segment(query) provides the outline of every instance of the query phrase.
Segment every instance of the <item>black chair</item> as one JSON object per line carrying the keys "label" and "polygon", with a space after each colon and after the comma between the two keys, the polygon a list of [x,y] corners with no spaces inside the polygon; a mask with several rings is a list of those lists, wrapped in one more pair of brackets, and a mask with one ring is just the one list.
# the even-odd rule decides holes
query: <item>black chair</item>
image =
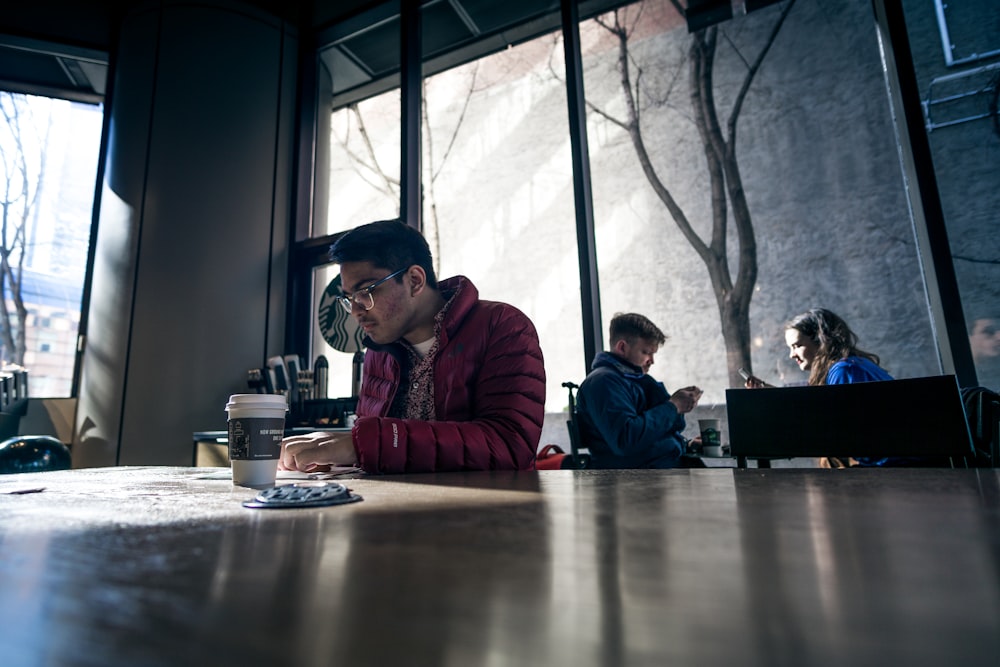
{"label": "black chair", "polygon": [[976,456],[976,466],[986,468],[1000,467],[1000,393],[987,388],[979,386],[962,388],[961,393]]}
{"label": "black chair", "polygon": [[855,384],[754,389],[728,389],[726,393],[730,446],[739,467],[747,468],[747,458],[757,459],[759,467],[766,467],[769,459],[803,457],[914,457],[928,461],[950,459],[951,467],[971,467],[975,456],[956,378],[951,375]]}
{"label": "black chair", "polygon": [[569,417],[567,421],[567,427],[569,435],[571,452],[570,456],[573,469],[582,469],[589,468],[591,460],[589,454],[582,453],[583,448],[579,430],[578,415],[576,405],[576,398],[574,392],[580,387],[572,382],[563,382],[562,386],[568,389],[568,395]]}
{"label": "black chair", "polygon": [[0,474],[11,474],[71,469],[72,465],[70,452],[67,446],[53,436],[35,435],[13,437],[0,442]]}

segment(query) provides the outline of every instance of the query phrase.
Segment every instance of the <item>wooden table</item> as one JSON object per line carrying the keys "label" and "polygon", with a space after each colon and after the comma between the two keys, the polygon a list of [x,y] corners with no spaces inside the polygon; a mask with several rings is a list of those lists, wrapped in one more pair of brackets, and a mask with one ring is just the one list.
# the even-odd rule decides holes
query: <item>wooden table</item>
{"label": "wooden table", "polygon": [[887,470],[721,469],[664,471],[564,471],[386,476],[344,480],[364,502],[327,508],[251,511],[240,504],[256,492],[201,476],[214,470],[190,468],[111,468],[0,476],[0,661],[5,666],[40,665],[295,665],[594,665],[857,666],[1000,665],[1000,470]]}

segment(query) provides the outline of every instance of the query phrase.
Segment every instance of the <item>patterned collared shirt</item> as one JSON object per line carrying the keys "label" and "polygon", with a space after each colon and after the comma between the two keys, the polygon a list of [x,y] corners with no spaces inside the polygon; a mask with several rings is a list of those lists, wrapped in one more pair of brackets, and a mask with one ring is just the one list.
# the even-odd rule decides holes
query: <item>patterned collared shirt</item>
{"label": "patterned collared shirt", "polygon": [[434,394],[434,360],[439,348],[440,332],[445,316],[457,293],[450,296],[445,304],[435,317],[434,326],[434,342],[425,356],[421,357],[418,351],[406,341],[401,341],[406,349],[410,369],[405,386],[401,384],[397,392],[390,415],[406,419],[426,421],[436,421]]}

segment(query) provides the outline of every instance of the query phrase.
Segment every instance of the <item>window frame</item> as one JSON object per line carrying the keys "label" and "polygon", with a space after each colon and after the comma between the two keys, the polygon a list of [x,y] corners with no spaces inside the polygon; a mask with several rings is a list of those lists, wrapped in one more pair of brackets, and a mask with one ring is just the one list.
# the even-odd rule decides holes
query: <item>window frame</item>
{"label": "window frame", "polygon": [[[931,163],[928,140],[922,126],[922,109],[909,50],[907,32],[900,3],[895,0],[873,0],[872,26],[880,33],[889,95],[897,113],[897,139],[907,180],[917,186],[907,189],[929,301],[929,313],[943,373],[954,373],[963,387],[978,384],[962,312],[962,303],[951,257],[943,214]],[[629,2],[576,3],[571,0],[561,0],[559,10],[521,26],[518,32],[525,39],[561,27],[566,55],[567,85],[573,165],[584,346],[583,373],[589,371],[591,359],[603,348],[601,309],[596,260],[596,246],[588,159],[579,22]],[[420,84],[423,74],[430,75],[488,53],[488,48],[478,53],[471,44],[456,45],[452,50],[416,58],[421,46],[406,45],[406,35],[402,35],[400,71],[382,79],[382,86],[409,80],[417,99],[403,90],[401,121],[403,141],[400,170],[404,185],[400,209],[403,220],[419,219],[419,212],[407,214],[419,200],[420,182]],[[304,196],[301,190],[290,272],[286,341],[300,356],[312,350],[313,308],[312,271],[330,262],[320,256],[342,233],[311,238],[312,208],[301,203],[312,200],[312,190]],[[353,30],[363,30],[365,14],[318,32],[314,58],[335,39],[343,39]],[[343,105],[384,91],[378,86],[370,83],[333,96]],[[311,156],[317,149],[316,115],[320,112],[313,97],[301,146],[309,140]],[[382,21],[397,3],[388,3],[371,11]],[[400,12],[412,12],[419,3],[402,0]],[[313,184],[318,175],[311,171],[299,182]],[[315,91],[316,77],[314,63],[312,80],[303,84]],[[316,164],[315,158],[308,163],[310,171]]]}

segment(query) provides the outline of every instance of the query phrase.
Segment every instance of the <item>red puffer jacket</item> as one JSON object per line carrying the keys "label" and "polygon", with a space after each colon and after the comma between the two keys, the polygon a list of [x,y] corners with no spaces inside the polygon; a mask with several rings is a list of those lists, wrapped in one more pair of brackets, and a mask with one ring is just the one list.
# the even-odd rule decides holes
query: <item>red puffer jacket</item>
{"label": "red puffer jacket", "polygon": [[402,377],[401,359],[406,359],[406,352],[399,343],[381,346],[368,342],[353,438],[360,465],[366,472],[387,473],[472,470],[533,469],[544,417],[545,377],[542,355],[534,326],[524,314],[509,304],[479,300],[477,288],[462,275],[439,282],[439,289],[447,296],[458,290],[441,327],[439,348],[433,364],[436,421],[409,420],[386,417]]}

